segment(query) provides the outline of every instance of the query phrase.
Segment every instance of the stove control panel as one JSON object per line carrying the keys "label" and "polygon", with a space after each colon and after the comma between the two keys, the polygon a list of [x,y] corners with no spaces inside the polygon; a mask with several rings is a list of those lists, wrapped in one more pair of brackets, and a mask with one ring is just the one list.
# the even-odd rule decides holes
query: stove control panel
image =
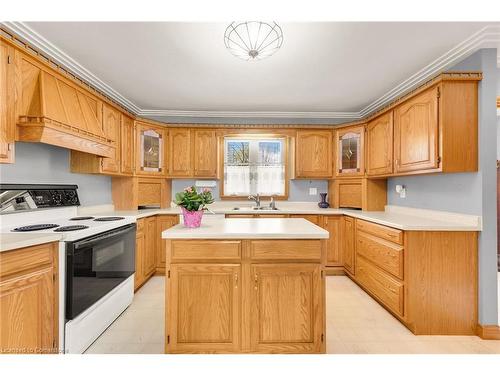
{"label": "stove control panel", "polygon": [[47,207],[72,206],[76,205],[80,205],[76,189],[52,189],[48,190],[30,190],[28,191],[33,200],[38,208]]}

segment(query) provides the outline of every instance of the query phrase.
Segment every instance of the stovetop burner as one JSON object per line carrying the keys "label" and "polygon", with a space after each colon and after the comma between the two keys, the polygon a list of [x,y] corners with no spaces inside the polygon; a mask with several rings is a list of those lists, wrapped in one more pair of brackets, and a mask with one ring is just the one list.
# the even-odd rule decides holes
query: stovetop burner
{"label": "stovetop burner", "polygon": [[71,221],[88,220],[94,219],[94,217],[92,216],[77,216],[79,217],[75,217],[68,219]]}
{"label": "stovetop burner", "polygon": [[126,219],[123,217],[109,216],[111,217],[102,217],[94,219],[94,221],[114,221]]}
{"label": "stovetop burner", "polygon": [[13,231],[20,232],[25,232],[42,230],[54,228],[59,227],[59,225],[55,224],[37,224],[35,225],[31,225],[14,228]]}
{"label": "stovetop burner", "polygon": [[82,225],[73,225],[69,226],[65,226],[55,229],[54,232],[65,232],[72,231],[81,230],[89,228],[88,226]]}

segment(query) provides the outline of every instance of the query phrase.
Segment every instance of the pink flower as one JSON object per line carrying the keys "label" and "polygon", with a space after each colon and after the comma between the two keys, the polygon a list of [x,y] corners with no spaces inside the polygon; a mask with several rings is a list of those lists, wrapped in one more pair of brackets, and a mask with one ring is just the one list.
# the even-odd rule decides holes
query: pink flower
{"label": "pink flower", "polygon": [[193,191],[192,188],[193,187],[187,187],[183,189],[185,190],[183,191],[189,192],[187,193],[191,193]]}
{"label": "pink flower", "polygon": [[211,192],[211,189],[209,188],[203,188],[203,191],[204,193]]}

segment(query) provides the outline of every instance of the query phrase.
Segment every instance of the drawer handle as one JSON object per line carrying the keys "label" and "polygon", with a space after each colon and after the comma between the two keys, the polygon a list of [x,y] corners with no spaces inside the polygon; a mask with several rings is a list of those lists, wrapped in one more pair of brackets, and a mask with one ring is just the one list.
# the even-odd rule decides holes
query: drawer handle
{"label": "drawer handle", "polygon": [[238,274],[236,273],[234,274],[235,284],[235,288],[238,288]]}
{"label": "drawer handle", "polygon": [[254,278],[254,289],[257,290],[258,288],[258,277],[257,273],[255,273]]}

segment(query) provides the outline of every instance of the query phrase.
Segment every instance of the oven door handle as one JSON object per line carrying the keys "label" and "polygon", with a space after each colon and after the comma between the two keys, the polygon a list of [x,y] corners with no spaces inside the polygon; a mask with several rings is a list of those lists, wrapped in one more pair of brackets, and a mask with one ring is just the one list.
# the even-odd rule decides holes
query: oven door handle
{"label": "oven door handle", "polygon": [[75,242],[73,247],[75,250],[85,246],[99,242],[105,239],[107,239],[125,234],[125,233],[129,232],[135,228],[135,223],[127,226],[125,228],[106,233],[107,234],[99,235],[97,236],[87,240],[79,241]]}

